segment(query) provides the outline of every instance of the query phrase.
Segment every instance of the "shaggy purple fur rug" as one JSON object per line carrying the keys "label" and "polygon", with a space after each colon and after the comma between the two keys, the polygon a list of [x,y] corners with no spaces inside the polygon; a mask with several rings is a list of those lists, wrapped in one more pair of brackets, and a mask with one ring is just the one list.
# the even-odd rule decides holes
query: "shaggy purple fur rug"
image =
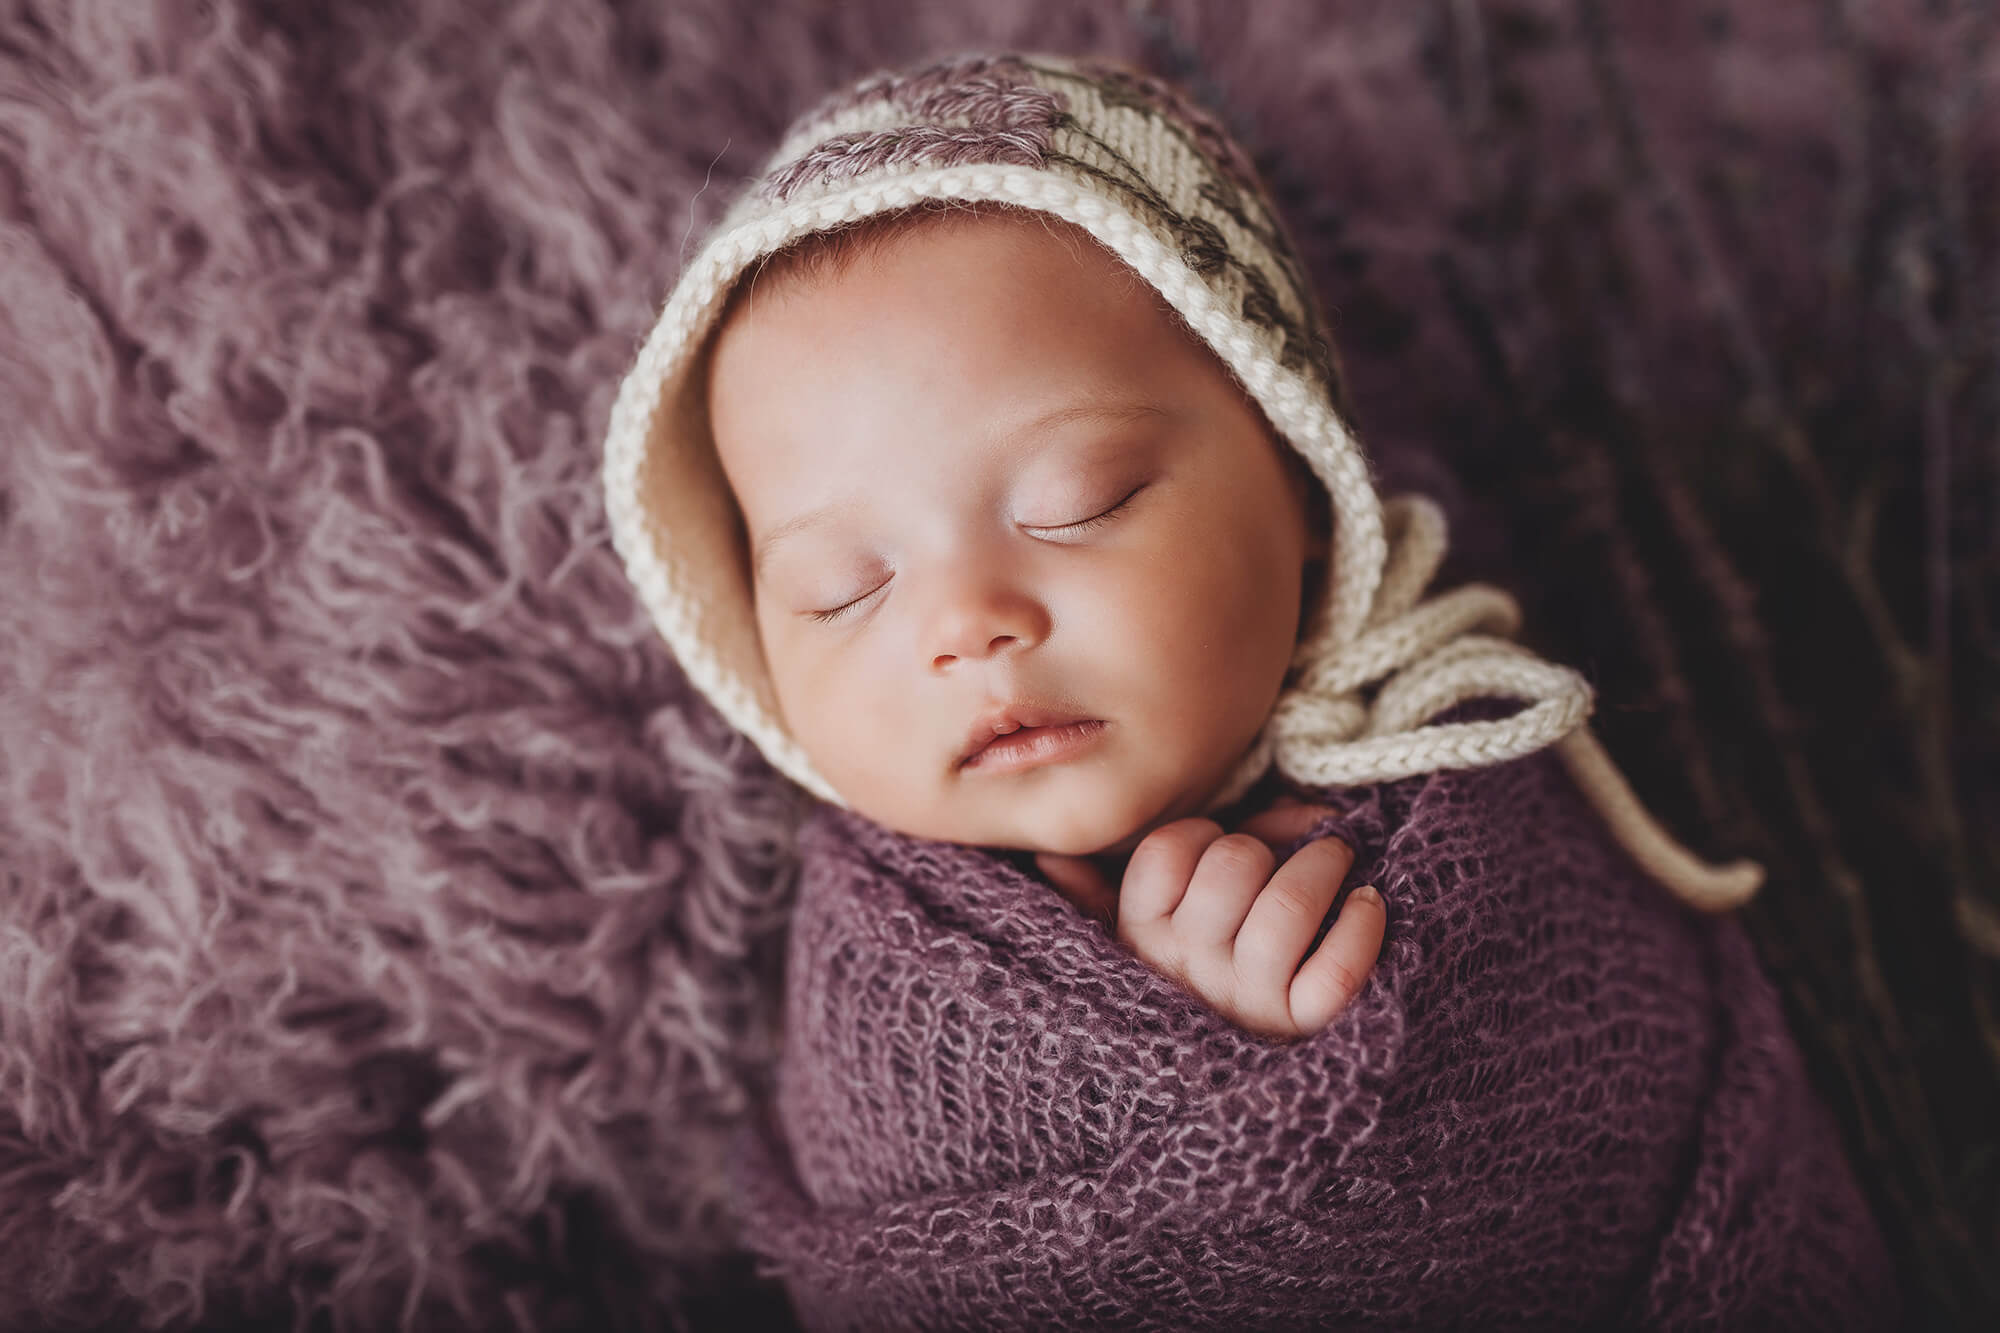
{"label": "shaggy purple fur rug", "polygon": [[[1432,269],[1482,161],[1477,41],[1529,43],[1579,20],[1555,0],[1493,6],[1483,27],[1449,4],[958,3],[282,3],[278,0],[12,0],[0,5],[0,1150],[0,1328],[645,1329],[781,1317],[737,1255],[717,1145],[767,1073],[796,800],[687,689],[620,574],[598,498],[598,442],[615,386],[685,252],[796,111],[840,80],[934,51],[1007,46],[1116,53],[1188,82],[1257,147],[1331,301],[1365,431],[1390,480],[1437,493],[1457,518],[1457,571],[1503,564],[1503,541],[1452,478],[1482,440],[1473,353],[1435,314],[1448,300]],[[1790,55],[1814,5],[1741,2],[1727,58],[1681,76],[1702,37],[1690,6],[1620,7],[1617,48],[1670,153],[1716,151],[1715,98],[1766,145],[1823,133],[1829,57]],[[1589,122],[1584,58],[1553,41],[1535,79],[1554,179],[1603,176],[1610,132]],[[1660,248],[1621,280],[1662,349],[1693,340],[1707,315]],[[1803,165],[1788,216],[1806,228],[1825,208]],[[1673,392],[1714,391],[1692,370]]]}

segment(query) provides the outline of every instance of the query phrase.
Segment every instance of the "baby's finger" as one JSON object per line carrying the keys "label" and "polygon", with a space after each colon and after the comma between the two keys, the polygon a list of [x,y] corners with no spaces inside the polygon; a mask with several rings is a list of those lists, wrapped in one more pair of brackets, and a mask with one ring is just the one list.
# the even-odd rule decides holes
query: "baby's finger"
{"label": "baby's finger", "polygon": [[1288,992],[1301,961],[1331,907],[1354,860],[1352,850],[1336,839],[1326,838],[1305,845],[1277,870],[1251,907],[1236,938],[1233,957],[1246,1001],[1267,1010],[1272,1018],[1281,1018],[1289,1012]]}
{"label": "baby's finger", "polygon": [[1209,844],[1193,873],[1185,897],[1173,915],[1174,933],[1181,939],[1195,945],[1222,949],[1221,958],[1229,958],[1229,949],[1261,891],[1270,880],[1277,861],[1273,849],[1252,836],[1238,833],[1221,836]]}
{"label": "baby's finger", "polygon": [[1276,805],[1243,822],[1238,830],[1261,839],[1278,851],[1303,838],[1324,819],[1337,813],[1334,807],[1321,804],[1294,803],[1290,805]]}
{"label": "baby's finger", "polygon": [[1099,869],[1086,858],[1056,853],[1038,853],[1034,859],[1037,867],[1063,897],[1085,914],[1109,927],[1115,924],[1117,908],[1117,894]]}
{"label": "baby's finger", "polygon": [[1143,935],[1164,925],[1181,903],[1206,848],[1224,833],[1220,825],[1208,819],[1188,818],[1170,822],[1146,835],[1129,858],[1119,893],[1118,922],[1120,938],[1127,938],[1135,931]]}
{"label": "baby's finger", "polygon": [[1290,1022],[1294,1031],[1302,1037],[1321,1030],[1346,1008],[1360,992],[1380,953],[1386,929],[1386,908],[1374,887],[1362,885],[1350,893],[1329,933],[1293,979],[1289,991]]}

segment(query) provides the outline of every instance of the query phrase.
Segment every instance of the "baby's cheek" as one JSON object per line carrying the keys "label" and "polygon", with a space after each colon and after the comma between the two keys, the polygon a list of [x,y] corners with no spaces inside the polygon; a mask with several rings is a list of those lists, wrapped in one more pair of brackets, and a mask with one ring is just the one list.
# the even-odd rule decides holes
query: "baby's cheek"
{"label": "baby's cheek", "polygon": [[1175,733],[1170,742],[1181,781],[1212,787],[1224,780],[1269,718],[1295,647],[1298,610],[1296,582],[1288,587],[1282,569],[1216,530],[1205,535],[1214,558],[1184,567],[1178,598],[1155,605],[1150,633],[1162,647],[1152,657],[1153,688],[1162,698],[1161,715],[1173,718]]}
{"label": "baby's cheek", "polygon": [[782,724],[825,778],[832,780],[844,743],[845,723],[859,711],[845,696],[847,687],[837,658],[803,641],[797,633],[774,633],[767,631],[764,636],[764,660],[777,696]]}
{"label": "baby's cheek", "polygon": [[1148,579],[1137,602],[1147,626],[1146,635],[1160,647],[1163,668],[1213,689],[1242,678],[1246,670],[1261,679],[1260,664],[1275,652],[1289,657],[1282,588],[1274,588],[1271,562],[1255,560],[1233,533],[1210,532],[1192,536],[1186,545],[1201,556],[1179,560],[1170,572],[1163,569]]}
{"label": "baby's cheek", "polygon": [[808,751],[825,750],[829,762],[852,772],[874,771],[897,743],[906,743],[909,729],[906,713],[901,726],[892,725],[898,720],[885,706],[893,692],[881,671],[869,669],[858,652],[827,653],[802,665],[798,692],[809,701],[810,716],[801,718],[796,733]]}
{"label": "baby's cheek", "polygon": [[877,822],[917,836],[964,840],[948,811],[940,808],[955,737],[924,712],[907,673],[896,675],[863,648],[850,644],[844,653],[821,659],[807,674],[800,693],[812,700],[791,730],[818,772],[832,784],[849,806]]}

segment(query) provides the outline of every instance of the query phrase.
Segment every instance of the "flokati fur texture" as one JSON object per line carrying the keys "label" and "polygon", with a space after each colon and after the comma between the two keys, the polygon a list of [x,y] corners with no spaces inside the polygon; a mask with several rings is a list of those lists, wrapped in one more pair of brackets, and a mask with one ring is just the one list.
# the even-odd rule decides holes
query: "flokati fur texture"
{"label": "flokati fur texture", "polygon": [[684,689],[610,556],[597,497],[595,436],[680,224],[728,126],[664,149],[679,108],[649,102],[611,14],[573,4],[477,13],[447,4],[329,24],[315,7],[120,3],[10,13],[0,43],[0,129],[8,219],[0,231],[5,580],[0,607],[0,1328],[228,1328],[266,1319],[353,1330],[656,1327],[691,1300],[687,1274],[729,1243],[709,1128],[742,1100],[785,898],[791,798]]}

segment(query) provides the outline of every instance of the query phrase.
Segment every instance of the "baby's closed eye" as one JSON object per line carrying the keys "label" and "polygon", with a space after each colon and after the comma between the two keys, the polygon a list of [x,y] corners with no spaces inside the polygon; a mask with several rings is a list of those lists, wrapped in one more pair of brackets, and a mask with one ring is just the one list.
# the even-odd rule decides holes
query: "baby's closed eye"
{"label": "baby's closed eye", "polygon": [[1146,484],[1142,483],[1127,490],[1118,498],[1107,505],[1095,506],[1072,506],[1086,510],[1084,517],[1056,523],[1023,522],[1020,526],[1045,538],[1073,538],[1109,523],[1128,510],[1140,493],[1146,489]]}

